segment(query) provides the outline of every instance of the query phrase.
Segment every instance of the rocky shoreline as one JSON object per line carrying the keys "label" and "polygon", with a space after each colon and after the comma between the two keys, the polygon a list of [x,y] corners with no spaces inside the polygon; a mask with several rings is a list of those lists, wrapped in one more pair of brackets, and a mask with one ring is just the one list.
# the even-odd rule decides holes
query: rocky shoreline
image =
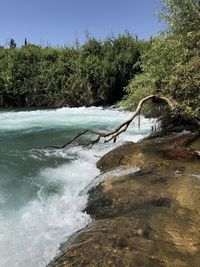
{"label": "rocky shoreline", "polygon": [[[74,234],[66,243],[61,246],[59,255],[47,267],[78,266],[120,266],[144,266],[153,267],[159,266],[174,267],[199,266],[200,260],[200,171],[199,157],[197,150],[200,150],[200,142],[199,133],[184,133],[163,138],[148,139],[138,143],[128,142],[106,154],[97,163],[97,167],[103,172],[108,174],[106,179],[89,191],[89,199],[86,211],[93,219],[92,223],[82,230]],[[116,175],[116,172],[109,171],[116,170],[126,170],[126,174]],[[193,149],[186,147],[190,143]]]}

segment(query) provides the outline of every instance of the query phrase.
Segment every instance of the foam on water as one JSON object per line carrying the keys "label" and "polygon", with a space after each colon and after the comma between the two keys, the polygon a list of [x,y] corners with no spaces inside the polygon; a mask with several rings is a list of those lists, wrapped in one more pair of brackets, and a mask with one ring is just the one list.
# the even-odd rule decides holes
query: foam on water
{"label": "foam on water", "polygon": [[[0,139],[8,141],[9,139],[12,144],[7,152],[7,158],[5,151],[7,147],[1,149],[1,153],[5,153],[6,158],[1,157],[0,168],[0,181],[2,184],[0,190],[0,267],[43,267],[57,254],[60,243],[66,240],[68,236],[87,225],[91,220],[90,216],[82,211],[87,203],[87,188],[95,177],[99,175],[99,171],[96,167],[96,161],[104,154],[108,151],[121,143],[120,141],[116,144],[97,144],[90,150],[75,146],[65,150],[45,149],[37,146],[45,141],[47,133],[49,137],[54,136],[56,141],[62,141],[67,132],[69,138],[75,130],[79,130],[83,128],[109,128],[117,125],[126,119],[131,113],[92,107],[94,108],[64,108],[55,110],[10,112],[4,112],[0,113]],[[140,131],[136,125],[132,125],[127,133],[123,134],[121,140],[129,140],[136,141],[149,133],[151,128],[150,121],[142,118],[141,127]],[[30,143],[23,147],[22,144],[26,141],[25,136]],[[18,138],[24,131],[27,135],[22,135],[22,141]],[[50,132],[42,134],[40,133],[49,128]],[[57,130],[57,132],[51,132],[51,129]],[[15,182],[22,187],[16,187]],[[12,192],[12,197],[10,197],[10,192]],[[38,138],[42,139],[39,143]]]}

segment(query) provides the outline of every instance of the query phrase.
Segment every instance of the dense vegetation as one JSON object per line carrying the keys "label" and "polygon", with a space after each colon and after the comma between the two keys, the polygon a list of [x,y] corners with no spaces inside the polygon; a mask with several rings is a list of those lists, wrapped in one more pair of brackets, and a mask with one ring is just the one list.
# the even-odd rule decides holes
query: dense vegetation
{"label": "dense vegetation", "polygon": [[102,42],[94,38],[88,38],[85,44],[81,46],[57,48],[36,46],[38,45],[28,44],[26,39],[23,47],[17,49],[15,41],[11,39],[9,48],[0,47],[0,106],[37,107],[41,106],[50,107],[73,106],[110,105],[121,99],[126,92],[127,96],[122,103],[126,107],[130,109],[134,108],[142,97],[153,94],[172,98],[178,103],[175,113],[159,105],[147,104],[143,112],[149,116],[159,116],[165,124],[183,119],[187,121],[192,119],[199,120],[200,114],[200,0],[162,0],[163,6],[160,16],[167,23],[167,30],[147,41],[141,41],[129,34],[125,34],[109,38]]}
{"label": "dense vegetation", "polygon": [[48,107],[75,106],[106,105],[113,104],[123,96],[123,89],[134,76],[140,72],[140,67],[138,63],[144,45],[144,41],[140,41],[128,34],[124,34],[117,37],[108,38],[103,42],[99,41],[94,38],[88,38],[87,42],[82,46],[57,48],[36,46],[38,45],[28,44],[26,39],[23,47],[17,49],[15,41],[11,39],[9,48],[0,47],[0,106],[37,107],[43,106]]}
{"label": "dense vegetation", "polygon": [[142,73],[133,79],[127,87],[128,98],[124,101],[124,105],[129,108],[135,107],[140,99],[145,96],[153,94],[166,96],[174,99],[178,102],[178,107],[175,112],[169,112],[169,110],[163,110],[163,107],[152,105],[146,106],[145,113],[150,116],[161,116],[162,122],[168,123],[173,121],[177,122],[183,118],[187,121],[193,119],[199,120],[200,116],[200,0],[163,0],[163,9],[161,13],[161,18],[164,19],[168,26],[167,31],[151,39],[146,47],[146,51],[142,54],[141,65]]}

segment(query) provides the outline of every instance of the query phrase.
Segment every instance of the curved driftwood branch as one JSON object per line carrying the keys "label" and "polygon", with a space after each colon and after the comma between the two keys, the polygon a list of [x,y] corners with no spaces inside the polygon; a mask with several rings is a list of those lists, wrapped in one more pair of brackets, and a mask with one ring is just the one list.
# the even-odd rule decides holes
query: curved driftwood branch
{"label": "curved driftwood branch", "polygon": [[109,142],[113,140],[113,142],[115,142],[117,137],[122,133],[126,131],[130,124],[140,112],[144,103],[150,100],[151,100],[155,103],[161,103],[161,102],[166,104],[173,110],[175,109],[176,105],[177,104],[175,100],[165,97],[162,96],[160,97],[154,95],[150,95],[140,100],[135,111],[131,117],[127,120],[112,130],[110,131],[99,131],[91,129],[87,129],[83,131],[78,133],[75,137],[68,142],[60,146],[52,146],[47,148],[55,148],[62,149],[72,143],[76,140],[83,135],[88,134],[92,134],[97,135],[97,138],[90,142],[86,144],[83,145],[85,146],[94,145],[94,144],[99,142],[101,138],[103,138],[105,142]]}

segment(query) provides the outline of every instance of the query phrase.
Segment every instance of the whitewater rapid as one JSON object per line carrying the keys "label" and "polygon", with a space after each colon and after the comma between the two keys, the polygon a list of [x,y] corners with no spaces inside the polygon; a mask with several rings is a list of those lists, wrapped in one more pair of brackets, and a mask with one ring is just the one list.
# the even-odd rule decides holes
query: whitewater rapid
{"label": "whitewater rapid", "polygon": [[89,149],[74,145],[62,150],[43,148],[49,145],[61,144],[73,137],[75,133],[86,128],[105,129],[111,129],[128,118],[132,113],[94,107],[90,108],[64,108],[52,110],[18,111],[0,112],[0,140],[1,144],[0,151],[0,267],[44,267],[57,255],[60,243],[64,242],[73,233],[87,225],[91,220],[90,216],[83,212],[87,202],[87,190],[85,190],[100,173],[96,166],[96,161],[104,154],[125,140],[136,141],[149,134],[151,130],[152,121],[141,118],[141,126],[139,130],[137,121],[132,124],[126,133],[122,135],[116,144],[98,144]]}

